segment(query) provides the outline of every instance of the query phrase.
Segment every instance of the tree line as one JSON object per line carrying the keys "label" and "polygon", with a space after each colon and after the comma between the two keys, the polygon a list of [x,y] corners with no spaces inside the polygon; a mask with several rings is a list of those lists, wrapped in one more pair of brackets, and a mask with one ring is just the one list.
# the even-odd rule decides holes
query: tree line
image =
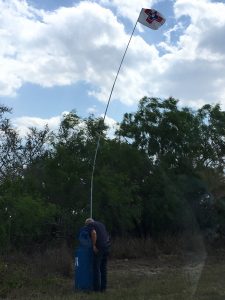
{"label": "tree line", "polygon": [[107,128],[102,119],[91,115],[86,118],[80,118],[74,110],[63,117],[57,131],[50,131],[47,125],[44,129],[31,128],[25,137],[21,137],[12,124],[10,118],[11,109],[0,104],[0,244],[2,249],[23,247],[53,241],[60,237],[72,242],[79,227],[83,225],[84,218],[89,217],[90,205],[90,182],[94,155],[97,139],[101,136],[94,177],[93,202],[93,217],[106,223],[112,236],[135,236],[145,238],[150,236],[154,238],[168,234],[179,234],[185,231],[201,230],[223,236],[225,232],[225,186],[224,182],[225,136],[225,113],[218,104],[214,105],[207,104],[196,110],[186,107],[181,107],[178,100],[171,98],[165,99],[144,97],[140,100],[136,113],[125,113],[112,139],[107,136]]}

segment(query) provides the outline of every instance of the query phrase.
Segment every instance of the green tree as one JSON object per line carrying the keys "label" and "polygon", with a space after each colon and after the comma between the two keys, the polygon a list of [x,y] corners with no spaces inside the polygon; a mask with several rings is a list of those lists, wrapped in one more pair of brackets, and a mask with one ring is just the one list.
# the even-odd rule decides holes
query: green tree
{"label": "green tree", "polygon": [[142,208],[141,191],[141,186],[148,171],[148,167],[149,161],[144,153],[142,153],[135,148],[126,143],[121,142],[116,139],[112,140],[105,140],[101,144],[97,161],[94,182],[93,205],[94,216],[106,222],[108,227],[113,235],[123,235],[129,232],[135,232],[140,234],[139,229]]}
{"label": "green tree", "polygon": [[225,129],[224,125],[225,121],[225,112],[221,110],[220,105],[217,104],[213,106],[208,104],[199,109],[197,116],[200,123],[200,134],[199,138],[201,142],[201,146],[199,158],[199,163],[202,166],[215,168],[223,170],[224,166],[225,140]]}
{"label": "green tree", "polygon": [[194,165],[196,157],[198,157],[199,145],[198,139],[199,133],[199,120],[194,112],[187,108],[179,109],[177,105],[179,101],[172,98],[163,101],[156,98],[146,98],[141,99],[137,112],[132,114],[125,114],[119,130],[117,134],[125,138],[130,139],[131,143],[139,149],[144,150],[148,155],[154,165],[164,164],[169,168],[184,168],[186,170]]}
{"label": "green tree", "polygon": [[[194,111],[186,107],[182,108],[178,106],[178,100],[171,98],[165,100],[144,97],[139,104],[137,112],[128,114],[125,114],[117,134],[119,139],[126,141],[141,151],[146,153],[150,161],[149,176],[146,177],[145,184],[142,188],[143,213],[142,222],[143,232],[155,232],[164,231],[170,228],[172,230],[190,226],[190,219],[194,218],[198,221],[200,226],[204,228],[213,225],[212,212],[212,205],[206,208],[203,204],[207,198],[214,199],[203,176],[200,175],[201,170],[206,167],[210,168],[224,170],[224,125],[224,113],[218,105],[213,106],[207,105],[197,111]],[[211,217],[206,218],[207,214]]]}

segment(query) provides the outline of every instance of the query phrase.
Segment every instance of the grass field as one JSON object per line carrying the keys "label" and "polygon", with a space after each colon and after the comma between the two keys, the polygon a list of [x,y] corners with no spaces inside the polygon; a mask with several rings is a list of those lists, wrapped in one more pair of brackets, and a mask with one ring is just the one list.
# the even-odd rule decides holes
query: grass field
{"label": "grass field", "polygon": [[37,264],[36,260],[17,259],[9,263],[1,259],[0,266],[0,299],[54,299],[95,300],[99,299],[120,300],[156,300],[160,299],[169,300],[184,300],[188,299],[209,300],[225,300],[225,252],[221,251],[211,255],[191,254],[183,256],[167,255],[161,255],[156,258],[134,259],[110,259],[108,269],[108,288],[107,292],[103,294],[97,293],[78,293],[73,291],[73,272],[65,268],[64,272],[49,271],[46,260],[43,264]]}

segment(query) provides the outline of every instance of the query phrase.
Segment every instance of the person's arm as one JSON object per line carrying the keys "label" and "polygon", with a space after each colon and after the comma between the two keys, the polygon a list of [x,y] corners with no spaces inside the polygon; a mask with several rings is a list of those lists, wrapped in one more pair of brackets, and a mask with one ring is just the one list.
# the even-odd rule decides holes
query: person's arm
{"label": "person's arm", "polygon": [[99,252],[98,251],[97,246],[96,248],[97,235],[96,231],[93,229],[91,232],[91,236],[93,247],[94,254],[95,253]]}

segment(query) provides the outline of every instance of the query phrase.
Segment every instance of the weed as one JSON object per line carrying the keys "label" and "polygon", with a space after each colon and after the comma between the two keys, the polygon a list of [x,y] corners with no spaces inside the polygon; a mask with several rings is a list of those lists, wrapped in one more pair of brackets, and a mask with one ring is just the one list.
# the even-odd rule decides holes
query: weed
{"label": "weed", "polygon": [[[171,254],[166,253],[161,250],[172,240],[163,241],[156,246],[151,240],[141,241],[136,240],[123,242],[121,239],[113,243],[114,250],[116,246],[118,250],[115,256],[111,255],[109,262],[108,273],[108,291],[104,294],[75,292],[72,265],[73,258],[69,249],[64,245],[56,249],[49,249],[43,253],[37,253],[30,256],[19,254],[0,258],[0,299],[30,300],[35,299],[45,300],[50,299],[61,300],[65,299],[72,300],[113,300],[117,299],[124,300],[187,300],[191,299],[196,300],[225,300],[225,288],[224,284],[225,270],[225,256],[223,251],[216,251],[214,256],[207,257],[204,251],[199,251],[193,252],[193,249],[186,251],[186,247],[182,246],[185,252],[180,254],[175,251]],[[119,253],[119,243],[123,243]]]}

